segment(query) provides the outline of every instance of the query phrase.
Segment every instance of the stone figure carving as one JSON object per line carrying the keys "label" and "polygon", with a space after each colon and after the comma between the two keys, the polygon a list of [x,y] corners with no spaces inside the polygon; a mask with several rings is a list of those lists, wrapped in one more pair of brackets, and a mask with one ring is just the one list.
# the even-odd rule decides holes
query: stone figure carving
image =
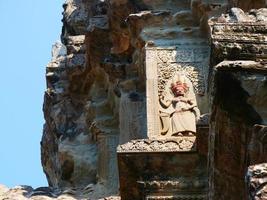
{"label": "stone figure carving", "polygon": [[170,136],[194,136],[196,132],[196,122],[200,116],[200,112],[197,106],[196,98],[194,93],[192,84],[186,76],[182,74],[178,74],[173,77],[166,86],[165,91],[159,96],[159,100],[161,129],[161,135]]}

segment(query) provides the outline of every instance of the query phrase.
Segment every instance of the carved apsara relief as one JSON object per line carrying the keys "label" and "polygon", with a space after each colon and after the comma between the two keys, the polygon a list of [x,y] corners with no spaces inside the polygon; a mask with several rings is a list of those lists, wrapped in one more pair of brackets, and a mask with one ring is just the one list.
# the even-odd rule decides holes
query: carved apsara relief
{"label": "carved apsara relief", "polygon": [[197,106],[196,98],[192,84],[185,74],[180,73],[176,73],[171,79],[170,78],[164,88],[163,92],[159,93],[159,115],[161,127],[160,131],[161,135],[165,135],[169,137],[176,136],[194,136],[196,133],[196,123],[200,116],[200,112]]}
{"label": "carved apsara relief", "polygon": [[196,95],[205,95],[205,84],[203,72],[192,62],[197,61],[194,50],[179,50],[157,50],[158,62],[157,66],[158,82],[159,113],[160,129],[160,134],[169,137],[175,136],[194,135],[196,134],[196,122],[200,116],[200,112],[197,106]]}
{"label": "carved apsara relief", "polygon": [[[148,132],[148,136],[156,137],[161,136],[165,138],[176,136],[195,136],[196,132],[196,122],[200,116],[200,112],[197,105],[196,95],[200,97],[205,95],[206,89],[205,85],[206,81],[205,72],[203,70],[208,59],[208,50],[206,48],[197,46],[193,46],[189,47],[185,47],[147,48],[148,55],[153,54],[153,62],[147,58],[146,68],[147,70],[147,102],[152,102],[147,104],[147,110],[150,115],[148,115]],[[158,117],[154,118],[152,115],[152,110],[157,110],[154,114],[158,113]],[[151,87],[153,82],[153,87],[157,86],[156,93]],[[158,106],[153,103],[155,99],[158,99]],[[158,126],[152,125],[156,122]],[[150,129],[155,126],[155,129]]]}

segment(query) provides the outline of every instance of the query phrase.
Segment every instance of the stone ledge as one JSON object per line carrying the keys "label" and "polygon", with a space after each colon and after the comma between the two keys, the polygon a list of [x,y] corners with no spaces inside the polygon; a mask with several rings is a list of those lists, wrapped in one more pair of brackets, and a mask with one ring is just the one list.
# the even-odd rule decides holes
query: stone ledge
{"label": "stone ledge", "polygon": [[247,61],[243,60],[239,60],[237,61],[223,61],[216,66],[215,67],[216,70],[224,71],[225,70],[232,70],[251,71],[266,71],[267,73],[267,63],[263,62]]}
{"label": "stone ledge", "polygon": [[155,196],[148,196],[147,195],[146,200],[204,200],[206,199],[206,195],[177,195],[173,196],[159,196],[161,197]]}
{"label": "stone ledge", "polygon": [[201,190],[205,189],[208,184],[206,179],[204,178],[202,178],[202,179],[198,177],[194,178],[187,178],[183,177],[178,179],[173,180],[161,181],[163,180],[155,181],[157,180],[151,181],[138,181],[138,184],[146,190],[151,191],[149,192],[156,191],[163,190],[163,189],[167,191],[176,191],[188,189],[191,191],[197,190]]}
{"label": "stone ledge", "polygon": [[196,150],[196,146],[195,141],[196,143],[196,137],[194,136],[188,137],[184,137],[180,136],[182,137],[176,137],[174,138],[161,140],[157,139],[147,139],[133,140],[125,144],[117,146],[117,153],[145,153],[152,152],[150,153],[157,152],[195,152]]}

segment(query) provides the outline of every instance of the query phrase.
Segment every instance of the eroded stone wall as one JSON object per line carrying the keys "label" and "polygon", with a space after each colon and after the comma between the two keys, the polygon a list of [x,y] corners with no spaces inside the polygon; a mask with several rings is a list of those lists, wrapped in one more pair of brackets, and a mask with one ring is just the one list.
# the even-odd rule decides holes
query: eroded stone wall
{"label": "eroded stone wall", "polygon": [[[153,1],[143,0],[132,1],[128,0],[67,0],[63,7],[63,26],[61,38],[62,44],[58,43],[54,46],[52,61],[48,64],[46,73],[47,87],[44,98],[44,114],[46,122],[41,143],[42,153],[42,163],[50,186],[57,187],[63,190],[75,189],[73,193],[83,193],[92,199],[118,193],[117,175],[116,146],[132,139],[147,137],[146,100],[146,82],[145,47],[163,47],[178,46],[178,52],[182,51],[180,59],[184,58],[182,50],[191,47],[190,53],[201,47],[210,52],[208,41],[210,29],[208,23],[208,19],[214,16],[219,16],[233,6],[240,6],[246,9],[262,7],[265,2],[257,1],[250,3],[246,1],[235,1],[229,2],[222,0],[207,1],[195,0],[157,0]],[[203,69],[204,92],[197,97],[202,114],[207,113],[209,109],[207,88],[209,57],[204,57],[205,62],[195,62],[187,55],[188,60],[181,62],[192,64]],[[254,109],[261,111],[265,105],[260,103]],[[198,58],[197,50],[191,58]],[[246,81],[242,82],[247,85],[252,85]],[[203,152],[207,152],[206,147],[203,147]]]}

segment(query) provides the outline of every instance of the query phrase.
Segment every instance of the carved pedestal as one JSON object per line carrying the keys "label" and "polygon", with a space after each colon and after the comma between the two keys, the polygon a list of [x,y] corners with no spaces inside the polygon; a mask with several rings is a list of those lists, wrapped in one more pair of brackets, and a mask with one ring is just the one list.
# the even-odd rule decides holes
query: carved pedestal
{"label": "carved pedestal", "polygon": [[206,167],[206,157],[198,154],[195,144],[195,137],[178,137],[174,139],[158,140],[147,139],[139,140],[134,140],[118,147],[118,160],[120,183],[120,194],[122,200],[150,200],[158,199],[187,200],[191,199],[198,200],[202,200],[206,199],[207,190]]}

